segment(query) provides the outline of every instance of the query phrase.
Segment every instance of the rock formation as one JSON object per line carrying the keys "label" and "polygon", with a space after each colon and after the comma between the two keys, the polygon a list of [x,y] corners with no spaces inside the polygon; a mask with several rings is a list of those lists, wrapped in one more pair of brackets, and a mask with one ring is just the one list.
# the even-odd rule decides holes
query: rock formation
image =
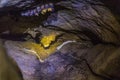
{"label": "rock formation", "polygon": [[[50,1],[44,0],[25,0],[27,1],[21,0],[0,0],[0,14],[1,18],[0,23],[0,37],[4,40],[4,45],[8,55],[15,60],[19,67],[23,76],[24,80],[120,80],[120,68],[119,70],[120,64],[120,48],[119,50],[120,42],[120,31],[119,16],[119,11],[116,7],[119,3],[116,3],[116,0],[109,0],[117,5],[113,5],[107,0],[106,1],[100,0],[48,0]],[[20,40],[16,41],[11,41],[5,38],[3,39],[1,36],[4,34],[11,35],[16,34],[24,34],[28,28],[32,29],[41,33],[37,39],[41,40],[45,36],[47,36],[52,33],[56,34],[57,36],[55,41],[51,41],[48,48],[44,48],[45,50],[40,49],[37,47],[43,47],[42,43],[36,44],[33,39],[28,39],[24,42]],[[52,7],[53,11],[51,12],[47,11],[43,14],[40,12],[49,9],[44,6],[50,3],[52,3],[54,7]],[[44,7],[44,8],[35,15],[30,16],[32,11],[35,14],[34,10],[37,10],[38,7]],[[71,41],[63,46],[59,50],[55,49],[59,46],[55,43],[61,43],[58,45],[61,45],[67,41]],[[27,16],[20,15],[24,12],[27,12]],[[54,50],[49,54],[47,52],[48,49]],[[44,61],[38,60],[44,56],[48,56],[44,58],[43,57]],[[27,43],[26,42],[31,45],[22,46]],[[24,46],[28,50],[23,51]],[[114,12],[111,7],[115,7]],[[26,52],[29,51],[34,51],[37,53],[31,52]],[[9,34],[4,32],[9,31]],[[76,42],[70,42],[74,40]],[[31,46],[35,44],[35,47]],[[17,39],[17,35],[15,38]]]}

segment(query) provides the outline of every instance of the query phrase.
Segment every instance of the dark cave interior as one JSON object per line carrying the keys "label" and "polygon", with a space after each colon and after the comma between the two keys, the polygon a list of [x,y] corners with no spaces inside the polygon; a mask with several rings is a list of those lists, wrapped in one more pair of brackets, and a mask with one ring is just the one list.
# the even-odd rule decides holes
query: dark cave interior
{"label": "dark cave interior", "polygon": [[0,46],[0,80],[120,80],[120,68],[119,70],[120,64],[120,26],[120,1],[118,0],[0,0]]}

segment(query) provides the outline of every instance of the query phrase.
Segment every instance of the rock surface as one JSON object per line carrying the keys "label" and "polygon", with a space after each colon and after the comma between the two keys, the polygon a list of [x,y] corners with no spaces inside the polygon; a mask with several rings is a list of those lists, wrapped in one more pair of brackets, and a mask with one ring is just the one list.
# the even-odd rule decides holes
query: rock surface
{"label": "rock surface", "polygon": [[[6,40],[5,45],[8,55],[12,57],[17,63],[20,68],[22,73],[25,80],[120,80],[120,68],[119,70],[120,64],[120,57],[119,59],[120,53],[119,49],[120,43],[120,33],[119,35],[120,29],[120,25],[119,23],[112,12],[105,6],[105,4],[99,1],[95,0],[66,0],[62,1],[62,0],[59,2],[55,4],[66,8],[56,11],[48,16],[30,17],[24,17],[18,16],[19,20],[16,22],[17,21],[11,19],[9,15],[7,13],[7,16],[2,16],[0,23],[3,28],[0,29],[0,32],[7,31],[5,30],[10,30],[11,33],[17,33],[15,32],[23,33],[28,27],[32,28],[38,26],[38,25],[42,26],[37,29],[37,30],[41,31],[43,35],[45,34],[49,34],[51,31],[56,32],[64,33],[64,34],[62,38],[66,40],[66,37],[68,41],[70,39],[64,35],[75,35],[80,38],[79,39],[77,38],[78,43],[71,43],[64,46],[58,51],[57,51],[51,55],[47,58],[46,59],[44,63],[39,62],[38,58],[35,56],[31,54],[27,54],[21,51],[17,48],[18,43],[20,42],[17,43],[13,41],[7,41]],[[7,5],[5,6],[10,6],[4,11],[8,12],[8,10],[11,5]],[[0,1],[1,11],[4,9]],[[27,4],[27,0],[24,5],[25,8]],[[14,0],[12,1],[8,0],[12,3],[14,3]],[[22,9],[23,7],[19,8]],[[30,8],[32,7],[31,5]],[[7,25],[5,24],[8,23]]]}
{"label": "rock surface", "polygon": [[23,78],[20,70],[17,64],[16,65],[16,61],[7,55],[7,50],[6,52],[4,45],[3,47],[3,42],[4,41],[0,40],[0,80],[23,80]]}

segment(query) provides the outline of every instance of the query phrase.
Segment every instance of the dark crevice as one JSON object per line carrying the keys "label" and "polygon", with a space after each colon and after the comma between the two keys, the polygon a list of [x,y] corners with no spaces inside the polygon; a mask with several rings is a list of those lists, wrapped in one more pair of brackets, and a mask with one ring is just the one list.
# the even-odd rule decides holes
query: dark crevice
{"label": "dark crevice", "polygon": [[[66,30],[61,28],[57,26],[49,25],[45,26],[44,27],[46,28],[58,31],[62,31],[67,33],[71,33],[77,35],[79,37],[80,37],[80,39],[87,41],[89,41],[93,43],[93,45],[101,44],[106,45],[111,45],[119,47],[120,45],[113,42],[108,42],[104,41],[101,37],[97,36],[99,35],[87,28],[82,29],[81,31],[77,30]],[[90,39],[91,40],[87,40],[81,37],[80,36],[81,36],[84,35]]]}
{"label": "dark crevice", "polygon": [[110,9],[114,16],[118,21],[120,24],[120,7],[119,9],[120,1],[118,0],[99,0],[104,3],[106,7]]}

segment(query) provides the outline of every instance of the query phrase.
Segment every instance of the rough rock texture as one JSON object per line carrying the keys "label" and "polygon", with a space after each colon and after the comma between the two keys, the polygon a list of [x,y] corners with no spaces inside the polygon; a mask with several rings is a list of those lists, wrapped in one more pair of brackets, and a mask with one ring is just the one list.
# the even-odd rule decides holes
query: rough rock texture
{"label": "rough rock texture", "polygon": [[[10,57],[11,55],[13,59],[14,58],[21,70],[24,78],[26,80],[70,80],[83,79],[87,79],[87,76],[89,72],[87,69],[87,67],[85,67],[84,63],[81,63],[81,65],[73,64],[77,61],[74,58],[70,57],[68,53],[63,53],[59,52],[59,51],[55,53],[48,58],[46,59],[44,63],[40,63],[39,61],[34,55],[25,53],[20,50],[19,49],[17,46],[21,42],[14,42],[8,41],[5,43],[7,50],[7,51]],[[80,65],[80,69],[79,67]]]}
{"label": "rough rock texture", "polygon": [[13,59],[8,56],[4,46],[3,47],[3,42],[4,41],[0,40],[0,80],[23,80],[23,78],[20,70],[18,66],[17,64],[16,66],[16,61],[13,60],[15,59]]}
{"label": "rough rock texture", "polygon": [[[7,15],[7,19],[3,16],[2,18],[5,20],[0,20],[1,23],[3,28],[0,31],[1,32],[7,30],[13,31],[13,33],[21,30],[20,33],[25,32],[23,31],[27,28],[26,25],[29,27],[37,27],[35,26],[39,24],[43,27],[38,28],[38,30],[42,32],[44,35],[44,29],[45,27],[48,34],[50,29],[56,32],[59,31],[63,32],[64,34],[68,34],[70,33],[79,37],[80,38],[76,41],[79,41],[79,43],[74,43],[68,44],[64,46],[58,51],[47,58],[44,63],[40,63],[37,58],[33,55],[29,54],[26,54],[20,51],[16,48],[16,43],[7,41],[5,44],[8,54],[9,55],[17,62],[23,74],[25,80],[120,80],[120,68],[119,70],[120,64],[120,53],[119,49],[120,43],[120,27],[119,23],[116,18],[115,18],[113,13],[106,7],[104,3],[103,3],[98,0],[66,0],[62,1],[62,0],[59,2],[55,4],[57,5],[64,6],[65,8],[61,10],[56,11],[48,16],[44,16],[34,17],[26,18],[19,16],[17,17],[21,20],[16,21],[9,18],[11,17]],[[8,22],[11,20],[12,24]],[[3,8],[1,6],[1,12]],[[18,31],[15,29],[17,27]],[[27,4],[25,4],[25,8]],[[8,23],[7,25],[4,23]]]}

